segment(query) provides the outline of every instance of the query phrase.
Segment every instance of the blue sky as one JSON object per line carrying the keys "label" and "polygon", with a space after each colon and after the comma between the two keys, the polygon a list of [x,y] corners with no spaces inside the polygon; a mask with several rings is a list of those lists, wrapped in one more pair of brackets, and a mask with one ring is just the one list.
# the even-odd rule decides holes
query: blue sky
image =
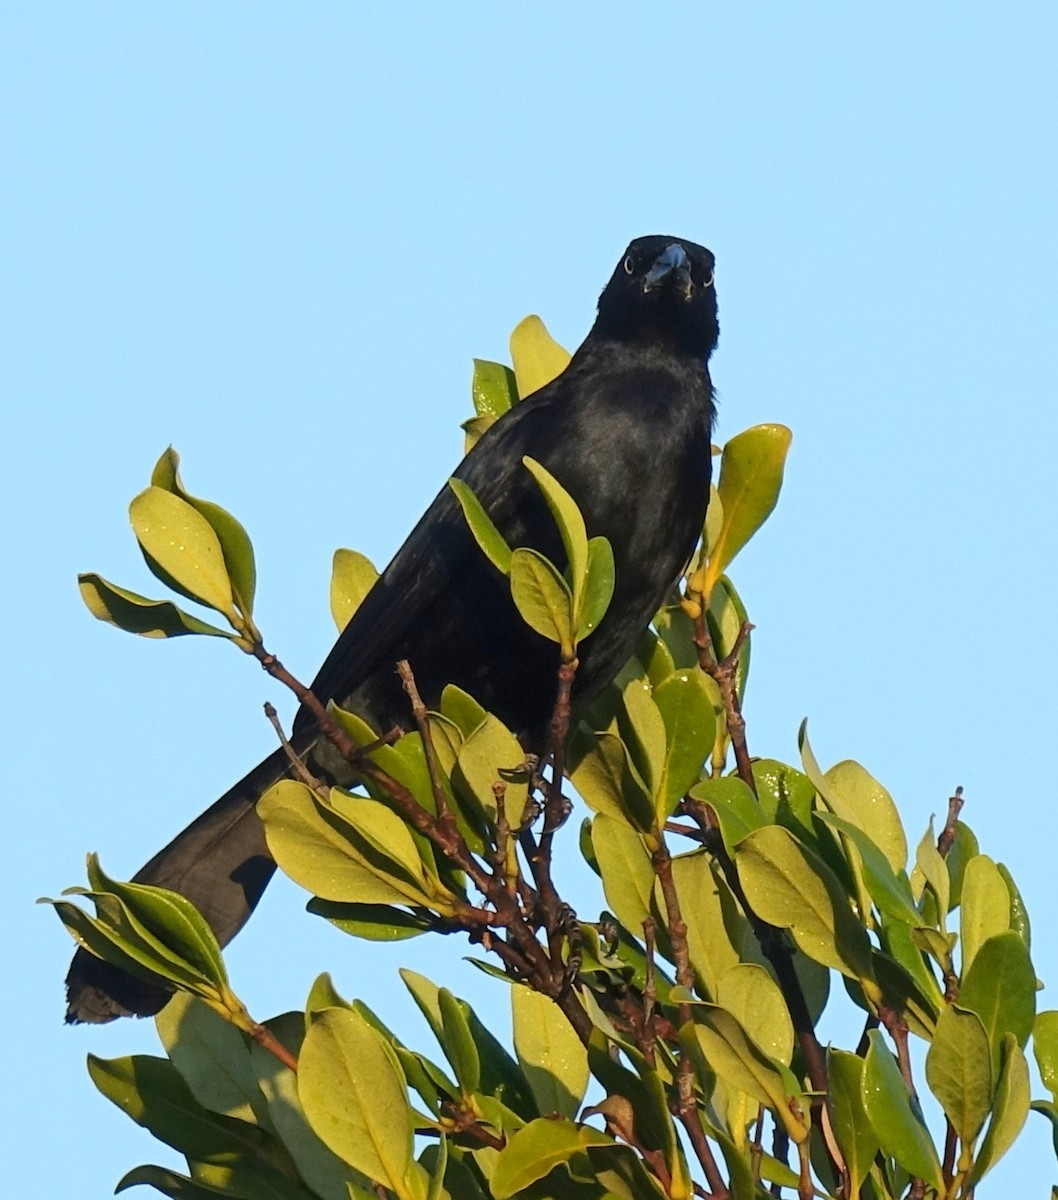
{"label": "blue sky", "polygon": [[[3,264],[0,364],[5,429],[2,454],[7,761],[3,887],[8,984],[8,1186],[14,1196],[102,1198],[131,1165],[175,1160],[93,1092],[82,1058],[155,1050],[151,1024],[64,1030],[60,986],[70,947],[55,918],[31,901],[82,879],[84,851],[97,848],[111,873],[129,873],[272,746],[260,703],[286,701],[246,658],[215,642],[142,642],[92,622],[76,595],[78,569],[151,590],[124,514],[166,444],[179,448],[188,487],[233,509],[255,537],[260,575],[258,617],[270,645],[297,673],[309,678],[332,640],[326,590],[332,549],[347,544],[384,563],[458,460],[472,357],[504,358],[510,327],[533,311],[572,349],[589,328],[598,291],[631,236],[668,231],[715,250],[722,333],[713,369],[721,400],[720,440],[758,421],[784,421],[795,434],[781,506],[733,570],[757,628],[748,712],[752,752],[793,760],[798,722],[807,715],[819,760],[859,759],[892,790],[914,841],[957,783],[984,850],[1010,865],[1035,919],[1041,1007],[1058,1007],[1058,938],[1053,934],[1056,516],[1055,342],[1058,280],[1058,12],[1053,5],[972,3],[630,5],[56,4],[9,6],[0,50]],[[457,959],[456,945],[372,952],[303,913],[303,895],[277,885],[228,957],[236,986],[260,1017],[300,1005],[318,969],[386,1013],[406,1039],[429,1045],[395,979],[408,960],[506,1022],[504,995]],[[981,1192],[1039,1194],[1058,1176],[1043,1121],[1033,1115],[1023,1146]],[[601,903],[583,884],[584,912]]]}

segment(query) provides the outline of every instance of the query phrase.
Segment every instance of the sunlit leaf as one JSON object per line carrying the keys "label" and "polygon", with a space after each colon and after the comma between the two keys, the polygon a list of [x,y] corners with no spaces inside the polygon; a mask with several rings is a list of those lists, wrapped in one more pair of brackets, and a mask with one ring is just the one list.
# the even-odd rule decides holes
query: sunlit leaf
{"label": "sunlit leaf", "polygon": [[531,548],[519,547],[513,551],[510,564],[510,575],[512,596],[522,618],[535,632],[560,645],[564,653],[572,654],[574,639],[572,596],[564,579],[544,556]]}
{"label": "sunlit leaf", "polygon": [[191,496],[184,487],[179,475],[179,457],[171,445],[159,459],[152,473],[151,484],[171,493],[189,504],[209,523],[220,543],[226,570],[240,607],[249,615],[255,598],[256,570],[252,543],[244,527],[235,517],[214,502]]}
{"label": "sunlit leaf", "polygon": [[582,1043],[557,1003],[549,997],[526,986],[514,986],[512,993],[513,1039],[520,1066],[533,1092],[539,1111],[546,1116],[555,1113],[568,1117],[574,1117],[584,1094],[589,1076],[587,1057]]}
{"label": "sunlit leaf", "polygon": [[307,1031],[299,1059],[298,1098],[315,1133],[343,1161],[403,1196],[407,1195],[404,1182],[412,1151],[412,1121],[404,1082],[376,1031],[357,1013],[332,1007],[318,1014]]}
{"label": "sunlit leaf", "polygon": [[132,500],[129,511],[132,526],[151,571],[183,594],[236,620],[231,584],[219,539],[207,520],[191,505],[169,491],[151,486]]}
{"label": "sunlit leaf", "polygon": [[944,1186],[940,1160],[916,1099],[910,1092],[901,1074],[895,1058],[885,1045],[878,1029],[869,1032],[870,1045],[867,1053],[862,1088],[862,1098],[873,1129],[884,1152],[894,1158],[911,1174],[920,1178],[942,1194]]}
{"label": "sunlit leaf", "polygon": [[366,556],[356,551],[340,548],[334,552],[330,588],[330,608],[332,616],[339,631],[343,630],[379,577],[378,571]]}
{"label": "sunlit leaf", "polygon": [[977,1137],[991,1108],[992,1092],[992,1076],[988,1037],[977,1014],[954,1005],[946,1005],[941,1010],[926,1061],[926,1078],[931,1090],[938,1100],[956,1133],[964,1143],[972,1143]]}
{"label": "sunlit leaf", "polygon": [[514,329],[510,338],[510,348],[519,397],[524,399],[550,382],[565,370],[572,356],[552,338],[539,316],[532,315],[523,319]]}
{"label": "sunlit leaf", "polygon": [[785,459],[793,437],[790,430],[783,425],[768,424],[752,427],[728,441],[723,450],[718,490],[723,512],[723,524],[715,539],[706,569],[703,593],[710,596],[713,586],[739,551],[765,521],[775,507],[782,482]]}
{"label": "sunlit leaf", "polygon": [[84,573],[77,577],[82,598],[92,615],[125,631],[147,637],[163,638],[195,634],[233,638],[233,634],[220,629],[186,613],[170,601],[155,601],[113,584],[94,573]]}
{"label": "sunlit leaf", "polygon": [[459,502],[469,527],[480,548],[492,564],[504,574],[509,574],[511,563],[511,549],[470,487],[461,480],[453,477],[448,480],[449,486]]}
{"label": "sunlit leaf", "polygon": [[853,915],[845,892],[829,868],[810,850],[797,842],[788,831],[778,826],[768,826],[749,833],[736,846],[735,859],[749,902],[761,918],[782,928],[789,928],[799,948],[816,961],[862,981],[871,979],[870,946],[866,931]]}

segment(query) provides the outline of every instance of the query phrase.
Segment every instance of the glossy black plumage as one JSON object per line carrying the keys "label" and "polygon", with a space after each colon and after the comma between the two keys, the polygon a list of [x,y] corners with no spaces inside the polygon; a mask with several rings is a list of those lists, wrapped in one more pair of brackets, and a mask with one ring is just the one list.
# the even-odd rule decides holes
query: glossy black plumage
{"label": "glossy black plumage", "polygon": [[[454,473],[472,488],[510,544],[534,546],[562,567],[565,558],[552,517],[522,460],[528,455],[543,463],[580,505],[590,535],[607,536],[615,552],[617,590],[599,629],[581,644],[573,703],[581,706],[617,674],[693,550],[703,525],[710,477],[713,394],[707,363],[718,337],[712,254],[698,245],[672,237],[652,236],[632,242],[600,297],[598,319],[561,376],[517,405],[486,431]],[[452,490],[445,485],[345,629],[313,682],[316,695],[359,713],[378,730],[411,725],[410,709],[394,667],[399,658],[409,659],[425,701],[435,706],[445,683],[457,683],[505,721],[529,749],[543,753],[546,727],[556,694],[557,647],[528,629],[513,607],[507,581],[477,549]],[[137,873],[136,880],[178,890],[198,904],[224,945],[249,917],[274,868],[254,806],[261,793],[288,772],[286,756],[276,750]],[[169,995],[78,950],[67,978],[69,1021],[101,1022],[132,1013],[156,1013]],[[324,743],[315,757],[317,734],[311,714],[302,709],[295,721],[292,742],[326,775],[335,757]]]}

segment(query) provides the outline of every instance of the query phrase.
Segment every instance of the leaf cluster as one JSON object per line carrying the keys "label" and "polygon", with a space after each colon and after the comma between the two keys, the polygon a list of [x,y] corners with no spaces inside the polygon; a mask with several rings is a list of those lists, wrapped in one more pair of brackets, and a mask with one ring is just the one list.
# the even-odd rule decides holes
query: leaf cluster
{"label": "leaf cluster", "polygon": [[[450,483],[483,554],[505,575],[522,618],[561,649],[551,763],[528,761],[514,734],[463,690],[447,687],[435,712],[417,702],[412,664],[402,664],[417,728],[393,742],[352,714],[331,710],[328,736],[359,770],[362,786],[347,792],[304,777],[276,784],[258,805],[277,864],[310,894],[309,909],[357,939],[394,940],[458,932],[486,954],[476,964],[509,989],[513,1054],[464,1001],[409,970],[401,975],[445,1056],[442,1064],[403,1044],[366,1005],[343,999],[321,975],[304,1009],[258,1025],[231,989],[217,943],[203,917],[174,892],[111,880],[89,857],[89,912],[69,900],[52,901],[68,930],[92,953],[175,989],[157,1024],[166,1056],[90,1061],[96,1087],[187,1160],[187,1175],[152,1165],[135,1169],[118,1187],[144,1183],[171,1197],[312,1198],[643,1200],[701,1195],[753,1200],[782,1192],[867,1200],[970,1196],[1019,1135],[1031,1106],[1052,1122],[1058,1153],[1058,1012],[1038,1012],[1028,916],[1009,869],[982,853],[954,795],[939,834],[931,820],[913,850],[892,796],[862,765],[847,759],[823,771],[801,726],[796,764],[749,756],[741,705],[749,677],[751,625],[727,568],[777,504],[790,431],[768,424],[743,432],[725,445],[698,554],[613,684],[574,720],[567,705],[580,643],[596,629],[613,597],[613,549],[586,527],[574,497],[538,462],[525,460],[561,532],[564,563],[506,543],[473,493],[456,479]],[[242,526],[216,505],[187,495],[169,450],[129,511],[148,569],[175,592],[224,616],[231,632],[88,574],[81,587],[92,614],[142,636],[223,636],[270,665],[253,618],[254,554]],[[468,441],[569,361],[535,317],[512,335],[513,366],[475,362]],[[571,808],[570,785],[586,808],[578,848],[599,879],[607,909],[592,920],[572,912],[551,872],[551,844]],[[341,629],[378,575],[362,554],[337,552],[330,605]],[[851,1049],[821,1047],[814,1028],[828,1004],[861,1011],[864,1037]],[[1031,1101],[1026,1051],[1030,1038],[1049,1099]],[[917,1097],[925,1086],[940,1104],[944,1130],[929,1129]]]}

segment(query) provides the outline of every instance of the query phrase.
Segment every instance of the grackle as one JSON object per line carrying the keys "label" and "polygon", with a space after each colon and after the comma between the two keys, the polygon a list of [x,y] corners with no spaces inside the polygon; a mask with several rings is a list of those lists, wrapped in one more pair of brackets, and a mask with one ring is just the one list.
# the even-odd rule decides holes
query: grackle
{"label": "grackle", "polygon": [[[561,376],[517,404],[488,428],[454,472],[477,496],[510,545],[534,547],[562,568],[566,560],[554,521],[522,458],[529,456],[544,464],[579,504],[590,536],[604,535],[615,550],[616,583],[612,604],[596,630],[581,645],[571,699],[575,713],[615,677],[687,562],[703,527],[710,480],[713,391],[707,364],[719,338],[711,252],[693,243],[669,236],[646,236],[631,242],[600,297],[596,322]],[[340,635],[312,685],[316,697],[357,713],[376,729],[409,728],[412,713],[394,664],[408,659],[426,705],[437,706],[444,685],[455,682],[503,720],[530,752],[543,753],[557,687],[558,647],[528,628],[514,608],[507,579],[479,551],[451,488],[445,485]],[[175,890],[195,902],[223,945],[235,936],[255,907],[274,869],[255,804],[266,789],[288,774],[289,760],[282,749],[273,752],[147,863],[134,880]],[[124,1015],[154,1015],[172,994],[164,986],[135,978],[82,950],[77,951],[67,977],[68,1021],[99,1023]],[[341,780],[341,765],[304,707],[296,716],[290,741],[314,771],[332,781]]]}

